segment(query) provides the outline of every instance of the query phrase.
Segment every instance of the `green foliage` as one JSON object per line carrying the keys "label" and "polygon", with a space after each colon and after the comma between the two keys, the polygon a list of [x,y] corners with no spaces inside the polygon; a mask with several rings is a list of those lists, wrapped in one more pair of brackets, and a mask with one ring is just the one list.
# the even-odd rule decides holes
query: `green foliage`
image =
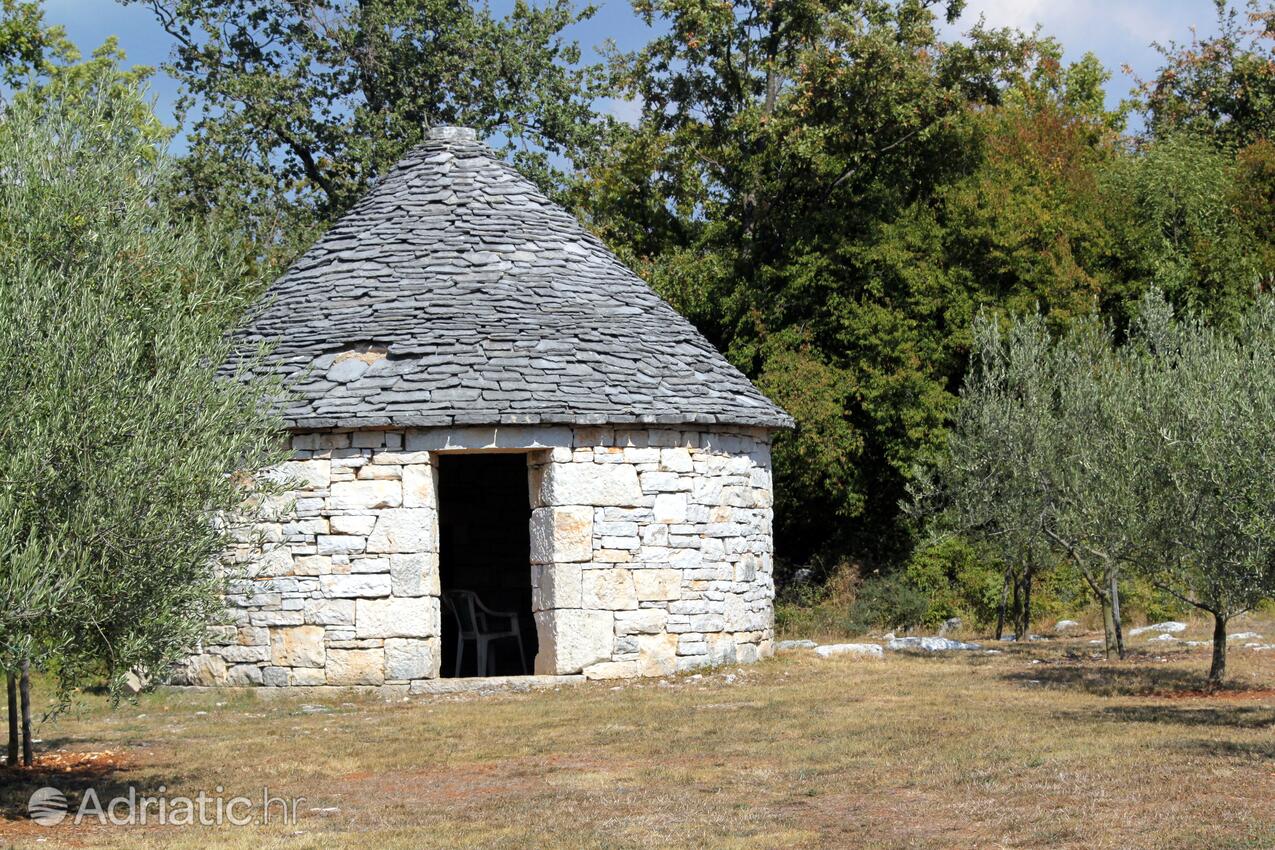
{"label": "green foliage", "polygon": [[74,49],[66,38],[64,27],[45,25],[40,0],[1,0],[0,5],[0,82],[7,87],[15,87],[22,84],[30,75],[50,70],[53,57],[63,56]]}
{"label": "green foliage", "polygon": [[[1104,606],[1109,649],[1116,648],[1120,573],[1133,569],[1159,592],[1213,614],[1217,622],[1212,680],[1220,679],[1225,665],[1225,623],[1275,593],[1275,466],[1269,449],[1275,442],[1275,297],[1263,295],[1233,324],[1209,325],[1196,316],[1178,320],[1161,292],[1144,295],[1127,343],[1117,346],[1110,324],[1094,319],[1075,322],[1055,337],[1039,314],[1022,318],[1005,332],[985,318],[976,325],[977,344],[944,460],[916,489],[915,511],[930,518],[932,532],[965,534],[1011,566],[1042,567],[1065,558]],[[940,570],[929,570],[930,580],[918,583],[919,569],[905,573],[935,601],[955,583]],[[1163,601],[1141,588],[1147,609]]]}
{"label": "green foliage", "polygon": [[841,565],[820,581],[792,582],[779,587],[775,602],[775,634],[780,637],[821,638],[833,639],[861,634],[867,629],[865,625],[852,619],[851,612],[859,582],[857,570],[848,565]]}
{"label": "green foliage", "polygon": [[579,47],[563,38],[563,30],[593,13],[591,7],[577,14],[567,0],[535,5],[519,0],[505,19],[494,18],[487,6],[451,0],[319,0],[283,4],[274,0],[123,0],[147,5],[175,41],[174,59],[166,68],[183,83],[182,118],[198,115],[190,129],[190,153],[181,166],[187,201],[200,209],[221,208],[253,228],[261,244],[281,241],[280,261],[308,243],[320,229],[344,211],[433,124],[461,124],[476,128],[544,188],[553,189],[562,179],[557,163],[583,161],[603,141],[605,125],[592,111],[592,100],[601,94],[602,68],[581,65]]}
{"label": "green foliage", "polygon": [[1139,368],[1132,378],[1143,388],[1137,436],[1148,448],[1146,460],[1125,473],[1139,476],[1143,498],[1135,510],[1141,535],[1136,560],[1154,585],[1224,621],[1275,594],[1275,461],[1270,450],[1275,443],[1275,298],[1263,295],[1233,328],[1208,326],[1196,315],[1177,319],[1163,299],[1154,293],[1143,300],[1135,340]]}
{"label": "green foliage", "polygon": [[931,601],[923,590],[918,588],[903,574],[870,575],[860,586],[849,616],[852,627],[858,626],[857,631],[864,631],[871,628],[905,631],[925,625],[933,625]]}
{"label": "green foliage", "polygon": [[1123,335],[1142,292],[1157,282],[1179,306],[1232,320],[1244,311],[1258,282],[1275,277],[1275,156],[1262,138],[1259,83],[1269,71],[1262,34],[1249,44],[1203,44],[1190,55],[1166,49],[1164,80],[1183,80],[1183,99],[1204,114],[1216,92],[1203,76],[1239,74],[1229,89],[1236,98],[1258,98],[1235,113],[1252,116],[1241,153],[1197,138],[1206,129],[1186,120],[1153,122],[1153,135],[1136,148],[1121,137],[1130,103],[1108,110],[1103,89],[1110,75],[1092,54],[1066,65],[1057,41],[1007,30],[974,29],[963,42],[944,42],[936,32],[935,8],[956,8],[906,0],[716,4],[685,0],[646,0],[634,8],[667,30],[635,55],[612,57],[628,93],[644,107],[638,126],[622,129],[606,158],[593,162],[571,195],[596,230],[799,422],[795,434],[780,434],[775,443],[777,553],[793,563],[854,557],[885,567],[901,564],[914,541],[915,526],[896,509],[916,469],[943,456],[979,311],[1042,312],[1043,329],[1055,332],[1098,311]]}
{"label": "green foliage", "polygon": [[1247,309],[1260,279],[1271,272],[1269,246],[1273,232],[1261,229],[1269,222],[1239,214],[1246,185],[1255,188],[1262,177],[1256,149],[1249,158],[1249,173],[1241,174],[1235,156],[1220,151],[1204,137],[1177,135],[1156,140],[1139,155],[1114,160],[1103,174],[1108,226],[1117,239],[1114,251],[1123,267],[1125,283],[1108,286],[1107,299],[1124,314],[1136,304],[1147,281],[1154,281],[1178,308],[1222,320],[1233,320]]}
{"label": "green foliage", "polygon": [[67,689],[104,673],[114,689],[130,668],[158,673],[193,645],[223,604],[224,581],[214,564],[231,530],[213,517],[238,508],[262,486],[234,471],[255,469],[279,459],[278,419],[266,401],[280,389],[217,378],[230,344],[225,333],[255,290],[229,234],[178,214],[164,192],[171,164],[155,151],[143,95],[108,73],[85,77],[82,89],[50,84],[39,96],[18,97],[0,120],[0,156],[6,178],[0,185],[0,500],[4,529],[0,536],[2,588],[36,571],[42,576],[26,600],[37,612],[4,638],[23,655],[43,653]]}
{"label": "green foliage", "polygon": [[1269,0],[1249,0],[1242,9],[1227,0],[1214,0],[1217,10],[1218,34],[1205,39],[1194,39],[1187,45],[1172,42],[1159,48],[1165,62],[1152,79],[1139,83],[1140,106],[1147,116],[1148,132],[1154,137],[1168,137],[1184,132],[1211,138],[1224,147],[1239,148],[1259,140],[1275,138],[1275,7]]}
{"label": "green foliage", "polygon": [[[777,491],[790,501],[776,512],[782,555],[800,561],[830,550],[880,558],[902,551],[907,532],[898,522],[896,505],[914,463],[938,453],[968,340],[964,330],[980,303],[995,298],[969,273],[953,274],[931,255],[946,251],[945,223],[934,211],[937,188],[968,175],[981,161],[977,109],[997,105],[1010,85],[1032,87],[1029,71],[1057,53],[1055,45],[1009,32],[977,30],[968,44],[940,42],[929,3],[871,1],[716,4],[668,0],[635,4],[638,11],[668,30],[632,57],[616,57],[629,95],[644,105],[640,124],[621,133],[610,157],[593,166],[579,196],[592,224],[741,367],[797,416],[798,430],[776,442]],[[1075,101],[1091,108],[1094,82],[1075,72]]]}
{"label": "green foliage", "polygon": [[965,624],[985,629],[993,625],[997,618],[1004,573],[1002,568],[962,537],[950,537],[930,546],[920,547],[906,563],[901,572],[902,579],[927,600],[927,610],[921,622],[927,625],[937,625],[952,617],[959,617]]}
{"label": "green foliage", "polygon": [[151,77],[155,70],[147,66],[120,67],[126,56],[119,48],[117,39],[111,36],[85,60],[76,46],[67,38],[63,27],[45,25],[41,3],[21,0],[1,0],[0,5],[0,83],[12,88],[14,100],[34,98],[55,99],[69,106],[84,107],[91,101],[104,97],[117,109],[129,109],[127,120],[148,142],[158,145],[171,139],[173,130],[164,127],[144,100],[130,97],[131,93]]}

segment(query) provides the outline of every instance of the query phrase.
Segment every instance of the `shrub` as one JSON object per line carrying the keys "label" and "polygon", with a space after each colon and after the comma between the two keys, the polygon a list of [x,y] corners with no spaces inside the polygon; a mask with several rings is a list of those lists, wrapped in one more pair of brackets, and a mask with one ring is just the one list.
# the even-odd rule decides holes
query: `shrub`
{"label": "shrub", "polygon": [[896,630],[909,630],[926,624],[931,608],[929,597],[910,582],[906,574],[897,573],[889,575],[874,575],[861,584],[850,613],[849,619],[853,630],[862,632],[872,627]]}

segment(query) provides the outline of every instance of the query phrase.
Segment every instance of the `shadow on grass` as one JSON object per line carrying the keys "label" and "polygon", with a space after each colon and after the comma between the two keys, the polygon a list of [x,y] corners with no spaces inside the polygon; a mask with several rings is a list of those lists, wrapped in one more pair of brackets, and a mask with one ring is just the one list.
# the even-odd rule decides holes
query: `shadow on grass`
{"label": "shadow on grass", "polygon": [[1043,687],[1080,692],[1098,696],[1151,696],[1200,691],[1206,687],[1207,679],[1203,672],[1155,666],[1135,666],[1131,664],[1063,664],[1054,666],[1046,666],[1003,674],[1003,680],[1022,686]]}
{"label": "shadow on grass", "polygon": [[1176,747],[1193,755],[1227,758],[1243,761],[1275,761],[1275,741],[1258,742],[1245,742],[1202,740],[1181,741]]}
{"label": "shadow on grass", "polygon": [[1113,706],[1092,712],[1066,712],[1062,715],[1069,719],[1103,720],[1112,722],[1170,724],[1193,727],[1227,728],[1257,730],[1275,728],[1275,709],[1261,706],[1229,705],[1203,705],[1189,704],[1127,706]]}
{"label": "shadow on grass", "polygon": [[180,782],[180,777],[161,779],[153,777],[132,777],[128,764],[115,753],[101,752],[68,752],[61,750],[46,749],[37,753],[36,764],[30,768],[0,766],[0,828],[7,821],[27,820],[28,816],[28,803],[35,790],[51,786],[66,795],[68,810],[75,813],[88,789],[92,788],[103,808],[112,798],[129,796],[130,790],[138,797],[157,795],[161,786],[171,787]]}

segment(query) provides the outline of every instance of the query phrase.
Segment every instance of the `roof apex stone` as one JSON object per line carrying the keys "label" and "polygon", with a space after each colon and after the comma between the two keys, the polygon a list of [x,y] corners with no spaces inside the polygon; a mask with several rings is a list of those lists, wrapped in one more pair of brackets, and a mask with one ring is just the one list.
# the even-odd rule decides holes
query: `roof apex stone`
{"label": "roof apex stone", "polygon": [[285,409],[285,422],[294,429],[395,427],[528,422],[543,424],[682,424],[784,428],[793,422],[576,219],[495,154],[468,128],[439,126],[395,166],[269,288],[237,336],[241,353],[268,342],[274,350],[254,371],[282,376],[297,395]]}
{"label": "roof apex stone", "polygon": [[435,125],[428,128],[427,136],[431,141],[478,142],[476,129],[454,125]]}

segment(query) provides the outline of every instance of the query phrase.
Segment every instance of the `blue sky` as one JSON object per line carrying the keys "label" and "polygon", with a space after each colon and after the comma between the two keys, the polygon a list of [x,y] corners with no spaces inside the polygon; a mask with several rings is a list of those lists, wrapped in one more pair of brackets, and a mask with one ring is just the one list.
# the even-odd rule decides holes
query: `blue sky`
{"label": "blue sky", "polygon": [[[1108,87],[1109,101],[1114,103],[1127,94],[1134,81],[1120,69],[1127,63],[1137,75],[1148,76],[1159,64],[1151,42],[1190,39],[1193,26],[1202,36],[1214,31],[1215,14],[1212,0],[970,0],[956,30],[965,31],[983,14],[990,25],[1032,29],[1039,25],[1046,34],[1057,36],[1067,49],[1067,59],[1075,59],[1087,51],[1095,52],[1114,75]],[[117,35],[131,63],[160,65],[170,50],[170,40],[142,5],[122,6],[112,0],[45,0],[46,20],[63,25],[74,42],[86,53],[110,35]],[[625,50],[642,45],[651,33],[633,14],[627,0],[601,0],[596,17],[576,27],[573,36],[587,49],[597,47],[609,39]],[[152,83],[161,113],[168,120],[178,93],[175,81],[160,73]],[[621,116],[632,107],[616,102],[609,107]],[[511,0],[494,0],[493,6],[498,12],[511,6]]]}

